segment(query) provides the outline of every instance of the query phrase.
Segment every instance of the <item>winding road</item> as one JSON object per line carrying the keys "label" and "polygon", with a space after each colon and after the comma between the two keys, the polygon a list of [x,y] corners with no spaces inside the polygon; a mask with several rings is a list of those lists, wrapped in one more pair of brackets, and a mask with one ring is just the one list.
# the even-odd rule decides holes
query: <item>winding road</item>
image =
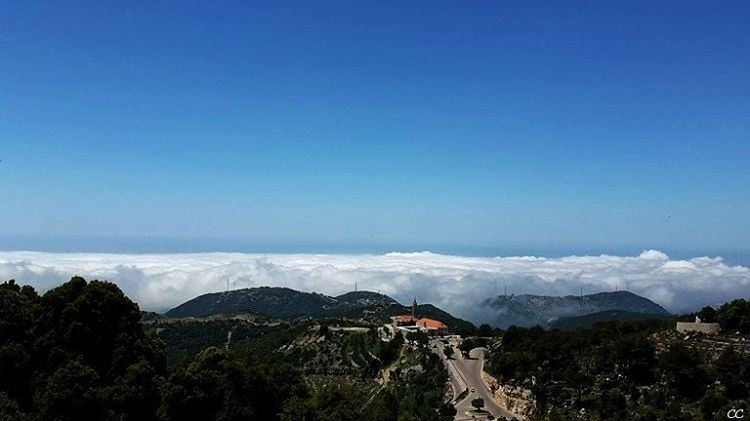
{"label": "winding road", "polygon": [[519,419],[517,416],[497,404],[494,400],[491,392],[481,377],[484,364],[484,348],[476,348],[470,351],[469,358],[464,358],[457,347],[458,339],[449,339],[449,343],[455,350],[452,360],[445,357],[443,350],[444,345],[441,339],[430,340],[430,348],[439,355],[446,365],[455,397],[459,396],[462,392],[468,389],[470,391],[463,399],[453,404],[457,411],[455,421],[486,419],[486,415],[473,417],[469,412],[472,408],[471,401],[477,398],[482,398],[485,403],[484,409],[488,411],[497,419]]}

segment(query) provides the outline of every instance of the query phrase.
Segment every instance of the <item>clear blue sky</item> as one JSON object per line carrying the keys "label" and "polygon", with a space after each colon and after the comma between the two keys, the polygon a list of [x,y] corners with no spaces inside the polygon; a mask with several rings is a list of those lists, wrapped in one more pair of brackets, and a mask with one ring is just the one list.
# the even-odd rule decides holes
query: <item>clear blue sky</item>
{"label": "clear blue sky", "polygon": [[361,248],[522,247],[535,248],[618,247],[711,250],[749,249],[750,223],[750,2],[665,2],[347,1],[273,1],[263,2],[141,2],[3,2],[0,25],[0,232],[6,238],[45,238],[69,236],[119,238],[203,238],[253,240],[257,244],[347,244]]}

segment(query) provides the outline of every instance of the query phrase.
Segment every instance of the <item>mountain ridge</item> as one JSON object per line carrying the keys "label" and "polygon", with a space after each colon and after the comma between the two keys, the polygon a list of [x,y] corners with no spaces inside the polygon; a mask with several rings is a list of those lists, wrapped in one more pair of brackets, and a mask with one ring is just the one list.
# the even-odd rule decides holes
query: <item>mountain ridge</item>
{"label": "mountain ridge", "polygon": [[620,310],[606,310],[601,312],[591,313],[586,315],[561,317],[555,320],[550,323],[550,328],[565,330],[572,330],[590,328],[598,323],[609,322],[638,322],[655,320],[666,321],[674,321],[677,316],[651,313],[637,313]]}
{"label": "mountain ridge", "polygon": [[[303,292],[284,287],[256,287],[222,292],[203,294],[185,302],[165,312],[165,316],[174,318],[189,317],[202,317],[237,312],[250,312],[257,313],[273,318],[287,319],[301,317],[339,317],[363,319],[380,323],[387,322],[390,316],[401,314],[410,314],[412,306],[404,306],[389,296],[371,291],[352,291],[334,297],[314,292]],[[472,323],[454,316],[447,312],[431,304],[421,304],[416,307],[419,316],[439,319],[451,328],[466,331],[475,328]]]}
{"label": "mountain ridge", "polygon": [[616,291],[612,292],[602,292],[580,296],[569,295],[565,296],[547,296],[528,294],[500,296],[485,300],[482,304],[482,308],[489,312],[492,317],[491,323],[498,327],[505,328],[511,325],[526,326],[539,325],[545,327],[549,326],[552,322],[562,317],[571,317],[584,316],[589,314],[613,310],[644,314],[669,315],[668,311],[653,301],[628,291]]}

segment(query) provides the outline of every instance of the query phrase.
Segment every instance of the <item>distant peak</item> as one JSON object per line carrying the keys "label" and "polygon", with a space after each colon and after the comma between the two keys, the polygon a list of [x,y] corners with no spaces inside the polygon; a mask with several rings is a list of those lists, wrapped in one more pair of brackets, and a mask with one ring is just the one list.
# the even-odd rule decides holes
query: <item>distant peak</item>
{"label": "distant peak", "polygon": [[486,306],[496,309],[496,319],[493,323],[500,327],[506,327],[511,324],[531,326],[535,324],[546,325],[549,321],[562,317],[572,317],[607,311],[622,311],[645,314],[668,315],[668,311],[652,301],[627,290],[598,292],[585,295],[550,296],[532,295],[499,296],[493,300],[484,301]]}

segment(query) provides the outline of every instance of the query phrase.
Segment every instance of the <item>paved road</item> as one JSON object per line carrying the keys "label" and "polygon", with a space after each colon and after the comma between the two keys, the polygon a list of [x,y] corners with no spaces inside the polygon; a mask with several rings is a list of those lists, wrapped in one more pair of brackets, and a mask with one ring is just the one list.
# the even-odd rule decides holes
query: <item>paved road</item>
{"label": "paved road", "polygon": [[484,348],[477,348],[471,351],[469,359],[463,358],[457,347],[458,341],[450,340],[450,345],[454,347],[454,359],[447,359],[443,352],[443,344],[436,339],[432,339],[430,346],[438,345],[432,348],[446,363],[454,393],[454,398],[466,389],[473,390],[464,399],[454,404],[457,411],[455,421],[481,419],[478,415],[475,419],[467,412],[472,409],[471,400],[481,397],[485,403],[485,409],[498,419],[502,421],[503,417],[510,419],[518,419],[515,415],[495,403],[491,392],[482,379],[481,374],[484,364]]}

